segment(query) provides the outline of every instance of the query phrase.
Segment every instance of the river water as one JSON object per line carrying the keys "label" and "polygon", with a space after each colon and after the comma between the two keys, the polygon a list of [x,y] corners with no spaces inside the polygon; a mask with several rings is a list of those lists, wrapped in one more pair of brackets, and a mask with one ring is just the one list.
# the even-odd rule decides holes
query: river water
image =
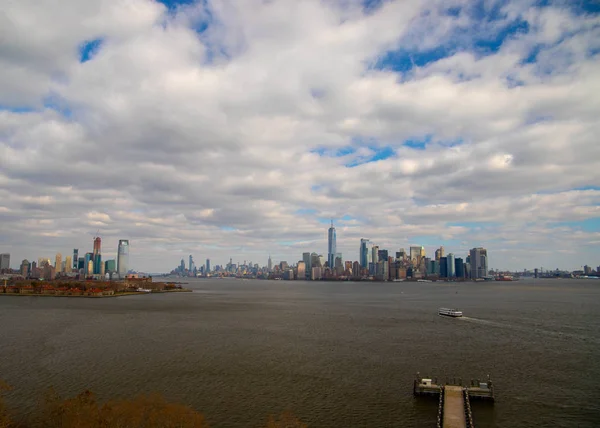
{"label": "river water", "polygon": [[[412,397],[412,382],[416,372],[432,377],[481,378],[491,375],[496,387],[496,404],[474,403],[474,419],[477,427],[600,427],[600,280],[525,280],[509,283],[332,283],[324,282],[192,279],[187,286],[195,292],[94,299],[0,296],[0,377],[14,387],[7,401],[29,418],[40,395],[51,385],[61,394],[73,395],[90,388],[102,399],[156,392],[200,410],[213,427],[263,427],[268,416],[288,410],[313,427],[435,427],[437,401]],[[438,317],[439,306],[460,308],[467,315],[463,320]]]}

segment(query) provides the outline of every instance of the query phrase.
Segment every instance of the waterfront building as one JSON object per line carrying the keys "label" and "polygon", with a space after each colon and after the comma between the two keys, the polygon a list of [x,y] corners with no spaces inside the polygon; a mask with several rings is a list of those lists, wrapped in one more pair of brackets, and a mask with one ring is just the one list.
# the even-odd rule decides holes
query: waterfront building
{"label": "waterfront building", "polygon": [[302,255],[302,259],[305,264],[306,276],[307,279],[311,279],[309,278],[311,271],[312,267],[312,263],[311,254],[308,252],[304,252]]}
{"label": "waterfront building", "polygon": [[439,277],[442,278],[447,278],[448,276],[448,267],[447,258],[445,257],[440,257],[439,266]]}
{"label": "waterfront building", "polygon": [[78,249],[73,249],[73,263],[72,267],[74,270],[78,270],[79,268],[78,264],[79,258],[78,253]]}
{"label": "waterfront building", "polygon": [[337,251],[336,238],[336,230],[333,224],[333,219],[331,222],[331,226],[328,231],[328,261],[329,267],[333,267],[335,262],[335,256]]}
{"label": "waterfront building", "polygon": [[369,264],[368,257],[369,253],[368,248],[369,240],[364,238],[363,237],[360,241],[360,264],[363,269],[369,268],[368,267],[368,262]]}
{"label": "waterfront building", "polygon": [[10,253],[4,253],[0,254],[0,271],[2,271],[10,269]]}
{"label": "waterfront building", "polygon": [[319,266],[323,268],[325,265],[325,259],[323,255],[318,255],[318,265],[316,266]]}
{"label": "waterfront building", "polygon": [[488,274],[488,267],[487,250],[481,247],[477,247],[470,250],[470,255],[471,278],[476,279],[486,277]]}
{"label": "waterfront building", "polygon": [[447,277],[449,278],[453,278],[456,276],[455,273],[455,258],[453,253],[449,253],[446,257],[447,263]]}
{"label": "waterfront building", "polygon": [[459,278],[465,278],[465,268],[464,263],[462,258],[455,258],[455,269],[456,277]]}
{"label": "waterfront building", "polygon": [[26,259],[24,259],[21,264],[20,267],[20,271],[21,275],[25,278],[27,278],[29,274],[30,264],[28,260]]}
{"label": "waterfront building", "polygon": [[116,272],[116,261],[113,259],[109,260],[108,259],[105,263],[105,272],[108,273],[112,273]]}
{"label": "waterfront building", "polygon": [[64,270],[67,274],[68,273],[72,272],[73,266],[72,258],[71,256],[67,256],[64,265],[65,266]]}
{"label": "waterfront building", "polygon": [[[89,253],[89,252],[85,254],[84,261],[84,273],[87,274],[88,270],[89,262],[92,261],[92,267],[93,265],[93,253]],[[92,275],[93,273],[93,266],[92,268]]]}
{"label": "waterfront building", "polygon": [[85,258],[83,257],[79,257],[78,259],[77,266],[77,270],[83,270],[85,265]]}
{"label": "waterfront building", "polygon": [[305,280],[306,278],[306,265],[304,261],[299,261],[297,265],[297,279],[300,280]]}
{"label": "waterfront building", "polygon": [[86,275],[89,276],[93,276],[94,272],[94,263],[91,259],[87,262],[87,266]]}
{"label": "waterfront building", "polygon": [[117,270],[119,277],[124,278],[127,273],[129,269],[129,240],[119,240],[118,246],[117,257]]}
{"label": "waterfront building", "polygon": [[362,276],[361,273],[361,268],[362,270],[361,264],[357,261],[355,261],[352,265],[352,275],[354,278],[358,278]]}
{"label": "waterfront building", "polygon": [[322,276],[321,267],[313,267],[311,273],[311,280],[317,280],[321,279]]}
{"label": "waterfront building", "polygon": [[100,237],[96,237],[94,238],[93,247],[93,255],[94,269],[93,273],[96,274],[100,274],[101,267],[101,239]]}
{"label": "waterfront building", "polygon": [[371,261],[375,266],[379,261],[379,246],[375,245],[373,245],[371,251]]}
{"label": "waterfront building", "polygon": [[311,252],[311,273],[313,267],[322,267],[320,263],[319,255],[318,254],[313,252],[312,254]]}
{"label": "waterfront building", "polygon": [[56,273],[58,273],[62,272],[62,255],[61,253],[57,253],[55,256],[55,269]]}

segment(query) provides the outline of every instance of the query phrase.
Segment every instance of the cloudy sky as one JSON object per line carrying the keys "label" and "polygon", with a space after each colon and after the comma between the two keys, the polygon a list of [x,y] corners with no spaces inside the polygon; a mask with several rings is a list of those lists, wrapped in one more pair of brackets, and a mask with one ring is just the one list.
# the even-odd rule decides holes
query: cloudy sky
{"label": "cloudy sky", "polygon": [[488,247],[491,268],[578,268],[585,264],[600,266],[600,6],[596,1],[392,0],[208,0],[190,1],[122,0],[0,0],[0,252],[10,252],[14,268],[22,259],[90,251],[97,230],[103,239],[104,260],[114,256],[118,239],[131,239],[130,267],[149,272],[168,271],[191,253],[199,265],[209,256],[214,264],[247,260],[265,265],[269,252],[275,261],[297,262],[304,250],[326,254],[328,222],[333,217],[343,258],[356,260],[361,236],[391,251],[412,245],[424,245],[429,255],[439,244],[459,256],[474,246]]}

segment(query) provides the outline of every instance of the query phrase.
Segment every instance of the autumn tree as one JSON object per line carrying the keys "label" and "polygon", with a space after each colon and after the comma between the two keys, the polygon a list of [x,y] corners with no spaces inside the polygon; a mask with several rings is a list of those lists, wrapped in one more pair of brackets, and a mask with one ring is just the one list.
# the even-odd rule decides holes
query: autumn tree
{"label": "autumn tree", "polygon": [[8,428],[13,426],[12,422],[5,404],[3,396],[3,393],[11,389],[9,385],[0,380],[0,428]]}

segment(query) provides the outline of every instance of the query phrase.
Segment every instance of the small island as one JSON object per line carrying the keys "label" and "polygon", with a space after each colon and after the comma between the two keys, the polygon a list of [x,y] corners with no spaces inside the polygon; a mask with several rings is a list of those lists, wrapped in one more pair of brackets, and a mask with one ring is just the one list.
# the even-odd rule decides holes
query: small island
{"label": "small island", "polygon": [[192,290],[184,288],[179,284],[172,282],[153,282],[151,276],[142,278],[127,278],[117,281],[81,280],[60,279],[52,281],[13,279],[6,281],[0,287],[0,296],[42,296],[65,297],[90,297],[95,298],[145,294],[180,292],[191,292]]}

